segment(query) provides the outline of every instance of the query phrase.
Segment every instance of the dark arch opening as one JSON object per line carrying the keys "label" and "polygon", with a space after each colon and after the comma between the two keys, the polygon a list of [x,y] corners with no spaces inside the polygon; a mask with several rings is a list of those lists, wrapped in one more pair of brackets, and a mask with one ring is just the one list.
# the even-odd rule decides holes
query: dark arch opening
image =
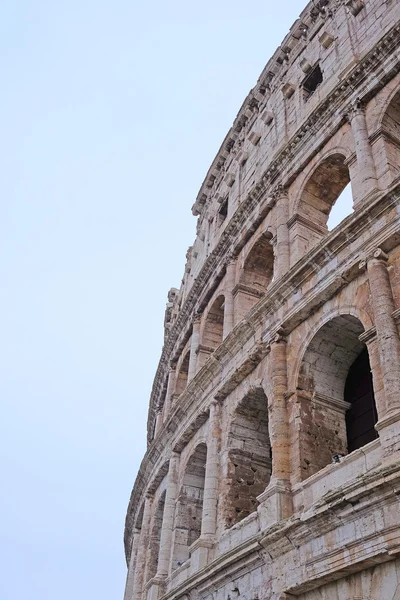
{"label": "dark arch opening", "polygon": [[378,419],[374,397],[373,384],[369,358],[367,349],[365,348],[354,361],[349,370],[346,381],[344,393],[344,400],[351,405],[346,414],[347,445],[349,453],[376,439],[378,435],[375,429],[375,425]]}
{"label": "dark arch opening", "polygon": [[345,314],[335,317],[323,325],[315,335],[309,344],[303,358],[297,385],[297,402],[302,415],[298,432],[298,457],[301,479],[305,479],[332,462],[333,456],[346,454],[364,445],[377,437],[374,428],[376,421],[376,411],[371,372],[367,348],[359,339],[364,330],[360,321],[352,315]]}

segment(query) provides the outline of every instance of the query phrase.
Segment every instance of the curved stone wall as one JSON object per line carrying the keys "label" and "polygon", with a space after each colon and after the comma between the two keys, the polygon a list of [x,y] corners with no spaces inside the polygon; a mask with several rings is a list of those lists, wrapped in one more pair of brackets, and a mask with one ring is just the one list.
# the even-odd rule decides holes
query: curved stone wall
{"label": "curved stone wall", "polygon": [[[376,597],[374,590],[387,585],[387,600],[399,597],[393,582],[400,529],[397,524],[400,447],[400,215],[400,4],[394,0],[322,0],[309,3],[264,69],[254,89],[249,93],[209,170],[192,209],[198,219],[196,240],[188,252],[181,290],[170,290],[165,319],[165,341],[150,400],[147,449],[129,503],[125,533],[125,550],[129,569],[125,600],[148,598],[274,599],[295,597],[320,598]],[[368,395],[364,388],[365,372],[356,375],[361,384],[348,385],[349,372],[362,351],[367,351],[373,386]],[[331,230],[329,217],[336,201],[347,202],[347,216]],[[351,443],[356,449],[348,454],[350,420],[355,436]],[[391,570],[383,564],[391,559]]]}

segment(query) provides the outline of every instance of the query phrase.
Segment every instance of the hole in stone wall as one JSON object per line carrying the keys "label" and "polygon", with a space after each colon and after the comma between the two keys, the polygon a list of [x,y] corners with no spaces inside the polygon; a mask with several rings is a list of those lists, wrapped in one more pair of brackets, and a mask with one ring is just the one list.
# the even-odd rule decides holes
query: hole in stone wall
{"label": "hole in stone wall", "polygon": [[228,198],[226,198],[222,203],[218,212],[217,217],[217,223],[220,227],[225,220],[227,216],[228,212]]}
{"label": "hole in stone wall", "polygon": [[319,63],[311,69],[303,81],[302,86],[304,93],[304,97],[306,102],[310,96],[314,93],[318,86],[322,83],[323,79],[323,75]]}

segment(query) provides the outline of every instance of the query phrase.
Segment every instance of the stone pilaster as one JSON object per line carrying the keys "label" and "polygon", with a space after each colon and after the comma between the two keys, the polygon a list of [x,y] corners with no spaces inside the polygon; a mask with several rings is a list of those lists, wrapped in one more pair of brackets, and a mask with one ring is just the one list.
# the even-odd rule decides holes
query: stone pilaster
{"label": "stone pilaster", "polygon": [[168,574],[170,559],[172,535],[174,525],[175,507],[175,503],[177,494],[177,490],[179,470],[179,454],[173,453],[170,459],[164,510],[160,541],[160,545],[157,572],[156,578],[165,578]]}
{"label": "stone pilaster", "polygon": [[193,324],[191,340],[188,373],[188,383],[195,376],[197,369],[197,360],[198,350],[200,343],[200,333],[201,317],[200,315],[196,315],[193,320]]}
{"label": "stone pilaster", "polygon": [[289,200],[286,192],[283,188],[279,188],[275,193],[276,199],[275,212],[276,210],[276,239],[274,247],[275,256],[274,275],[275,279],[278,279],[284,276],[290,268],[290,248],[288,222],[289,218]]}
{"label": "stone pilaster", "polygon": [[136,562],[140,539],[140,530],[134,527],[133,534],[133,538],[132,543],[131,554],[127,576],[126,586],[125,589],[124,600],[133,600],[134,589],[135,581],[135,568]]}
{"label": "stone pilaster", "polygon": [[209,417],[209,427],[207,449],[207,459],[205,475],[203,506],[201,533],[201,537],[212,538],[216,535],[219,476],[219,455],[221,434],[220,423],[220,415],[221,409],[218,401],[211,402]]}
{"label": "stone pilaster", "polygon": [[134,592],[132,597],[136,600],[141,600],[143,588],[147,551],[149,545],[150,529],[151,518],[153,501],[153,497],[149,496],[146,496],[145,500],[143,516],[139,542],[134,575]]}
{"label": "stone pilaster", "polygon": [[293,510],[290,483],[290,456],[289,433],[289,424],[286,395],[287,391],[287,370],[286,341],[284,337],[278,333],[271,346],[270,358],[271,362],[273,397],[268,399],[269,405],[269,430],[272,455],[272,472],[270,482],[267,488],[258,498],[260,505],[259,510],[263,529],[290,516]]}
{"label": "stone pilaster", "polygon": [[172,397],[174,393],[175,389],[176,367],[174,366],[169,369],[167,389],[164,406],[163,417],[165,423],[166,418],[167,419],[171,409],[172,403]]}
{"label": "stone pilaster", "polygon": [[381,371],[383,382],[386,412],[383,416],[379,413],[379,420],[375,427],[379,432],[385,458],[393,458],[394,452],[400,452],[400,342],[397,326],[393,315],[395,308],[389,273],[387,267],[387,256],[381,249],[377,249],[372,256],[368,257],[366,261],[376,332]]}
{"label": "stone pilaster", "polygon": [[360,193],[356,195],[362,199],[371,192],[378,188],[375,166],[371,145],[369,141],[364,108],[361,102],[356,102],[348,113],[348,118],[350,122],[353,135],[357,160],[358,183],[361,188]]}
{"label": "stone pilaster", "polygon": [[232,259],[227,263],[225,279],[225,293],[224,312],[223,335],[223,339],[230,333],[234,326],[234,293],[235,283],[236,261]]}
{"label": "stone pilaster", "polygon": [[218,506],[220,457],[219,459],[221,434],[220,421],[220,416],[221,408],[219,402],[215,401],[211,403],[209,418],[209,427],[207,443],[207,460],[206,464],[202,515],[201,532],[200,538],[191,546],[191,572],[194,572],[204,567],[209,561],[209,552],[214,547],[217,524],[217,510]]}

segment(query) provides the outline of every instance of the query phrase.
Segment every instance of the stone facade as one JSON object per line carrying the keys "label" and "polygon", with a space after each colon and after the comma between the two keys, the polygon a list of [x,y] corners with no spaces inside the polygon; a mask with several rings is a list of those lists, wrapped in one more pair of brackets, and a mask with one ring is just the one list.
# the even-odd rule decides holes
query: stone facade
{"label": "stone facade", "polygon": [[[248,95],[209,170],[192,210],[198,218],[197,237],[188,252],[181,288],[170,290],[165,320],[165,341],[151,396],[148,423],[148,447],[135,483],[126,517],[125,546],[128,570],[125,600],[285,600],[400,600],[400,3],[396,0],[315,0],[306,7],[265,68],[253,90]],[[333,205],[348,185],[353,199],[346,218],[330,232],[328,218]]]}

